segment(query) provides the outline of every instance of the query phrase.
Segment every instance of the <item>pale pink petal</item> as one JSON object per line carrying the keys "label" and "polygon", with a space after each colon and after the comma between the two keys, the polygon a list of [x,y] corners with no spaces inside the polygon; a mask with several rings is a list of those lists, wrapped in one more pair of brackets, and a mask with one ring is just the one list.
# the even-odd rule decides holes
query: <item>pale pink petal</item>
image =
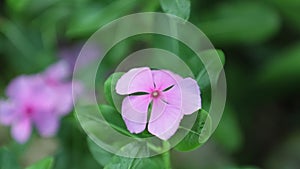
{"label": "pale pink petal", "polygon": [[11,131],[12,133],[12,137],[18,142],[22,144],[26,142],[29,138],[31,134],[32,130],[32,128],[31,123],[29,118],[22,118],[12,125],[12,129]]}
{"label": "pale pink petal", "polygon": [[71,84],[65,84],[67,85],[62,85],[54,89],[54,93],[56,94],[55,114],[56,113],[59,115],[65,115],[71,112],[71,111],[73,107],[73,102],[72,93]]}
{"label": "pale pink petal", "polygon": [[24,102],[31,105],[35,110],[48,111],[53,111],[53,107],[55,106],[57,101],[57,97],[55,91],[51,88],[45,84],[40,84],[42,85],[33,88],[33,92],[31,93],[31,97],[25,101]]}
{"label": "pale pink petal", "polygon": [[165,110],[167,106],[166,102],[162,101],[161,98],[156,98],[158,99],[153,99],[152,104],[151,114],[150,117],[149,122],[151,122],[157,119],[158,117],[159,119]]}
{"label": "pale pink petal", "polygon": [[6,91],[7,96],[11,98],[9,99],[16,99],[16,101],[20,101],[25,100],[31,97],[31,93],[34,91],[32,90],[38,87],[36,86],[40,86],[43,82],[39,75],[35,75],[37,76],[21,76],[13,80],[9,85]]}
{"label": "pale pink petal", "polygon": [[46,82],[43,86],[43,89],[37,93],[34,93],[35,97],[30,100],[34,101],[36,106],[41,109],[45,111],[52,111],[55,113],[53,114],[61,115],[65,115],[69,113],[72,109],[73,105],[72,88],[72,84],[70,83],[59,83],[55,85],[51,85]]}
{"label": "pale pink petal", "polygon": [[154,87],[153,80],[152,76],[151,71],[148,67],[145,67],[141,68],[135,68],[130,70],[121,77],[118,81],[116,85],[116,92],[121,95],[132,94],[132,93],[141,92],[150,92],[153,87]]}
{"label": "pale pink petal", "polygon": [[161,99],[163,100],[169,105],[176,107],[180,109],[182,109],[182,105],[183,103],[181,89],[180,89],[178,84],[176,85],[175,85],[169,90],[162,93]]}
{"label": "pale pink petal", "polygon": [[19,97],[24,95],[28,95],[30,94],[27,94],[31,92],[30,88],[26,87],[30,85],[31,81],[27,80],[27,76],[21,76],[11,81],[6,90],[6,94],[7,96],[12,98]]}
{"label": "pale pink petal", "polygon": [[140,133],[144,131],[146,127],[146,121],[145,123],[141,123],[133,122],[129,120],[127,120],[124,116],[123,119],[125,123],[127,128],[131,133],[135,133],[136,134]]}
{"label": "pale pink petal", "polygon": [[172,76],[173,76],[173,77],[177,82],[181,80],[183,80],[183,78],[179,75],[168,70],[162,70],[168,73]]}
{"label": "pale pink petal", "polygon": [[178,80],[181,80],[180,76],[175,74],[168,71],[162,70],[153,70],[152,72],[154,84],[156,89],[162,91],[166,89],[171,86],[176,85],[178,82]]}
{"label": "pale pink petal", "polygon": [[197,83],[194,79],[190,78],[183,79],[185,80],[180,81],[179,86],[181,90],[182,96],[182,112],[186,115],[188,115],[193,113],[200,109],[201,109],[201,104],[200,89]]}
{"label": "pale pink petal", "polygon": [[187,78],[180,81],[179,81],[178,85],[175,85],[174,87],[167,91],[162,93],[163,100],[164,100],[169,104],[173,106],[178,107],[181,109],[183,114],[187,115],[191,114],[195,112],[201,108],[201,102],[200,91],[199,87],[197,83],[194,79],[190,78]]}
{"label": "pale pink petal", "polygon": [[50,137],[55,135],[58,129],[59,125],[59,118],[51,112],[38,112],[34,117],[34,122],[37,129],[40,135],[44,137]]}
{"label": "pale pink petal", "polygon": [[22,76],[13,81],[7,90],[8,96],[12,98],[16,102],[21,105],[26,105],[30,104],[33,108],[44,112],[53,111],[58,114],[64,115],[70,112],[72,108],[73,104],[72,91],[72,87],[71,83],[65,83],[57,81],[54,83],[48,81],[41,75],[34,76]]}
{"label": "pale pink petal", "polygon": [[[159,117],[152,121],[150,120],[149,124],[148,125],[148,131],[152,134],[163,140],[167,140],[172,136],[174,135],[178,128],[181,120],[183,116],[180,109],[176,107],[168,105],[167,104],[163,112]],[[152,109],[151,116],[152,116],[157,113],[157,112],[154,111],[157,109]],[[153,107],[156,107],[155,102],[153,102]],[[163,103],[163,101],[159,101],[162,102],[159,104],[165,104],[167,103]],[[158,112],[159,113],[157,114],[161,113],[162,112]]]}
{"label": "pale pink petal", "polygon": [[131,133],[138,133],[142,132],[145,128],[147,121],[148,109],[149,103],[150,105],[151,100],[149,95],[141,95],[139,96],[129,96],[125,97],[122,103],[122,116],[125,122],[128,129]]}
{"label": "pale pink petal", "polygon": [[56,81],[60,81],[64,80],[70,76],[71,74],[71,70],[69,64],[65,61],[61,61],[57,63],[52,65],[45,71],[45,75],[48,80]]}
{"label": "pale pink petal", "polygon": [[43,84],[35,88],[34,87],[29,99],[22,101],[25,102],[28,106],[28,104],[36,110],[40,112],[53,112],[53,114],[61,115],[65,115],[71,111],[73,106],[72,97],[71,85],[60,84],[53,86],[46,83]]}
{"label": "pale pink petal", "polygon": [[14,120],[16,116],[15,106],[12,102],[8,101],[0,101],[0,123],[3,125],[11,125]]}

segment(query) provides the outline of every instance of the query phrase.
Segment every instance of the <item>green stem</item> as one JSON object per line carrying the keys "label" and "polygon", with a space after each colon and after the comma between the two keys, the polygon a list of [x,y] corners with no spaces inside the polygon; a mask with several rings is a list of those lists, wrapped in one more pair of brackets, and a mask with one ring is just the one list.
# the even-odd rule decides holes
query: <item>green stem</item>
{"label": "green stem", "polygon": [[[164,165],[164,169],[171,169],[171,164],[170,151],[169,150],[167,151],[162,155],[163,157]],[[170,145],[166,142],[163,142],[163,146],[165,150],[167,145],[168,146]]]}

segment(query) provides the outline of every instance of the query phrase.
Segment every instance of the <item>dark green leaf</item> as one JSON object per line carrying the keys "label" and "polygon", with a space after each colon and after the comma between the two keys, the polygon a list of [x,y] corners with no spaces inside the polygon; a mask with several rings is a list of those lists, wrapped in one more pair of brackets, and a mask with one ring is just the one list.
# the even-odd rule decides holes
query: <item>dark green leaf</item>
{"label": "dark green leaf", "polygon": [[175,15],[182,18],[186,20],[188,20],[190,15],[190,10],[191,4],[190,0],[160,0],[161,6],[164,12]]}
{"label": "dark green leaf", "polygon": [[9,7],[14,11],[18,12],[23,10],[24,8],[28,7],[28,6],[30,2],[30,0],[8,0],[6,1],[8,6]]}
{"label": "dark green leaf", "polygon": [[221,145],[229,152],[234,152],[238,151],[241,147],[243,143],[243,137],[241,129],[239,125],[239,122],[234,111],[227,106],[222,116],[222,118],[218,126],[213,135],[213,136],[217,142]]}
{"label": "dark green leaf", "polygon": [[57,151],[55,158],[54,162],[55,161],[53,169],[81,169],[85,168],[89,169],[100,168],[100,166],[95,159],[94,159],[89,150],[86,139],[86,135],[79,125],[75,118],[71,116],[70,116],[63,119],[61,125],[58,136],[60,139],[60,146]]}
{"label": "dark green leaf", "polygon": [[17,161],[16,157],[6,148],[1,148],[0,151],[0,168],[3,169],[19,169],[20,167],[16,161]]}
{"label": "dark green leaf", "polygon": [[123,157],[115,156],[112,160],[104,169],[140,169],[144,168],[155,169],[162,169],[163,167],[162,159],[158,157],[142,158],[127,158]]}
{"label": "dark green leaf", "polygon": [[[209,79],[207,80],[202,80],[208,78],[207,72],[206,70],[209,66],[210,69],[212,69],[217,65],[220,60],[223,65],[225,64],[225,57],[224,53],[220,50],[208,50],[201,53],[200,54],[201,56],[208,57],[212,58],[210,63],[208,64],[204,67],[204,66],[200,68],[200,72],[199,72],[197,77],[196,78],[196,79],[200,85],[201,89],[205,89],[209,87],[210,84]],[[219,58],[219,60],[216,60],[216,57],[212,57],[216,54],[216,51]],[[216,72],[214,73],[218,74],[221,72]],[[217,71],[216,69],[215,71]]]}
{"label": "dark green leaf", "polygon": [[105,120],[109,122],[109,123],[113,128],[126,135],[130,135],[130,133],[127,129],[125,124],[121,116],[121,114],[112,107],[107,105],[101,105],[99,106],[101,113],[105,119]]}
{"label": "dark green leaf", "polygon": [[[219,73],[221,72],[217,72],[215,71],[219,71],[218,67],[220,60],[223,65],[225,64],[225,57],[224,53],[220,50],[208,50],[201,53],[199,54],[204,57],[211,58],[210,61],[210,63],[204,66],[199,64],[198,68],[200,71],[199,70],[197,77],[196,75],[196,79],[200,87],[202,100],[202,108],[208,110],[210,105],[211,97],[211,85],[210,78],[213,78],[218,79]],[[208,69],[212,70],[217,77],[209,77],[207,72],[207,68]],[[196,61],[194,60],[199,58],[195,57],[188,62],[191,62],[196,64],[200,61]],[[216,51],[219,58],[215,57],[216,53]]]}
{"label": "dark green leaf", "polygon": [[260,43],[265,41],[274,35],[279,30],[280,24],[280,19],[277,13],[271,8],[261,3],[253,2],[233,2],[235,3],[217,6],[215,10],[210,10],[202,16],[203,20],[198,25],[200,28],[214,43],[222,45],[243,44],[255,44]]}
{"label": "dark green leaf", "polygon": [[195,149],[199,147],[204,143],[205,143],[211,134],[211,119],[209,115],[206,111],[202,109],[198,113],[197,118],[191,130],[183,128],[180,128],[180,130],[189,130],[188,134],[187,134],[181,142],[177,145],[176,145],[175,149],[179,151],[190,151]]}
{"label": "dark green leaf", "polygon": [[[115,155],[111,160],[104,168],[105,169],[140,169],[144,168],[159,169],[163,168],[163,162],[162,157],[161,155],[152,157],[142,158],[134,158],[122,157]],[[137,157],[141,154],[140,153],[144,154],[148,149],[147,147],[143,147],[136,146],[136,144],[130,144],[120,149],[122,150],[119,151],[131,151],[131,154],[135,153],[135,157]]]}
{"label": "dark green leaf", "polygon": [[[274,56],[272,61],[269,62],[263,67],[262,72],[265,72],[258,75],[259,79],[257,80],[259,81],[266,86],[270,86],[272,87],[274,83],[278,84],[275,86],[290,85],[289,83],[293,83],[297,82],[300,77],[300,65],[299,67],[300,59],[300,43],[297,44],[288,48]],[[284,80],[283,82],[283,78],[284,76]]]}
{"label": "dark green leaf", "polygon": [[275,5],[280,11],[286,19],[292,26],[289,27],[296,29],[295,30],[299,31],[300,27],[299,13],[300,5],[300,1],[298,0],[267,0],[271,3],[275,4]]}
{"label": "dark green leaf", "polygon": [[95,5],[81,9],[81,10],[77,11],[75,16],[71,21],[67,29],[67,35],[71,37],[81,37],[87,35],[89,35],[93,33],[102,26],[109,23],[110,22],[117,18],[129,13],[132,9],[134,9],[138,1],[139,0],[115,0],[117,1],[113,1],[108,5],[103,8],[100,6],[95,6]]}
{"label": "dark green leaf", "polygon": [[[161,160],[162,160],[160,156],[159,157],[143,158],[127,158],[118,156],[108,152],[104,150],[92,141],[93,140],[88,139],[88,143],[90,150],[97,161],[107,169],[112,169],[110,168],[116,169],[121,168],[119,169],[128,168],[136,169],[143,168],[150,168],[157,169],[161,168],[162,163]],[[100,105],[100,110],[102,114],[110,125],[115,129],[121,133],[127,135],[131,137],[141,137],[145,136],[150,133],[145,132],[135,135],[137,134],[131,134],[127,129],[123,120],[121,116],[113,107],[105,105]],[[131,153],[135,152],[138,154],[135,155],[139,156],[138,152],[139,153],[143,152],[148,151],[149,151],[147,146],[146,149],[148,150],[143,151],[143,148],[136,146],[132,146],[137,144],[130,144],[123,147],[119,150],[122,151],[130,151]]]}
{"label": "dark green leaf", "polygon": [[35,73],[44,69],[51,64],[54,60],[54,52],[49,50],[45,49],[38,33],[24,27],[20,27],[16,24],[8,20],[3,20],[0,29],[0,33],[3,33],[7,40],[5,44],[5,52],[10,56],[6,58],[9,66],[13,67],[15,71],[19,74],[20,73],[27,74],[31,73]]}
{"label": "dark green leaf", "polygon": [[9,7],[17,13],[19,12],[23,14],[31,13],[34,14],[32,13],[38,14],[36,13],[41,12],[44,10],[48,7],[59,2],[59,0],[46,0],[42,2],[37,0],[7,0],[7,3]]}
{"label": "dark green leaf", "polygon": [[119,79],[124,73],[118,72],[113,74],[105,81],[104,86],[104,92],[106,100],[110,105],[115,107],[119,105],[115,105],[115,101],[114,101],[116,98],[116,102],[121,102],[123,99],[123,97],[119,95],[117,95],[115,87],[116,87],[116,84]]}
{"label": "dark green leaf", "polygon": [[128,131],[123,119],[122,118],[121,114],[114,108],[110,106],[106,105],[101,105],[99,106],[101,113],[105,119],[111,126],[112,127],[116,130],[123,134],[133,137],[146,137],[153,136],[147,131],[145,131],[139,134],[133,134]]}
{"label": "dark green leaf", "polygon": [[37,162],[34,164],[26,168],[27,169],[51,169],[53,164],[53,159],[52,157],[50,158],[46,158]]}
{"label": "dark green leaf", "polygon": [[104,166],[108,164],[114,155],[114,154],[108,152],[104,150],[93,141],[89,138],[87,140],[89,148],[94,158],[100,165]]}

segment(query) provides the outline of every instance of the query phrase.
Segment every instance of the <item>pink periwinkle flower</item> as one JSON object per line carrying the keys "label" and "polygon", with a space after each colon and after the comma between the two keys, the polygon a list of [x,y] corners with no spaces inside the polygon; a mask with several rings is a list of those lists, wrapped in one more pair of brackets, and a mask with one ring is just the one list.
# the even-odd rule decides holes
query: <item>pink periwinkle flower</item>
{"label": "pink periwinkle flower", "polygon": [[[152,70],[146,66],[141,68],[135,68],[130,70],[119,79],[116,86],[116,92],[121,95],[127,95],[122,102],[122,109],[121,111],[123,119],[128,129],[132,133],[140,133],[145,130],[146,126],[148,127],[148,131],[152,134],[163,140],[167,140],[174,135],[177,130],[184,115],[189,115],[195,112],[201,108],[201,100],[199,87],[196,81],[191,78],[185,78],[166,70]],[[148,120],[148,112],[151,108],[150,118]]]}
{"label": "pink periwinkle flower", "polygon": [[11,82],[6,90],[7,100],[0,101],[0,123],[4,125],[12,127],[11,132],[13,138],[20,143],[25,143],[30,137],[34,125],[35,126],[40,135],[44,137],[50,137],[55,135],[59,126],[59,121],[61,117],[67,114],[71,111],[73,106],[72,89],[72,83],[68,79],[71,73],[67,63],[62,61],[49,67],[45,72],[33,75],[25,75],[18,77]]}

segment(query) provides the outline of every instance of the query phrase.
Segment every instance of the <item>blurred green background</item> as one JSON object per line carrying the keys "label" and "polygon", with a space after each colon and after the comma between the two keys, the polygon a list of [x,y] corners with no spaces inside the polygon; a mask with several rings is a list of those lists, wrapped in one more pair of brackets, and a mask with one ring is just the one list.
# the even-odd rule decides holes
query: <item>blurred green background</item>
{"label": "blurred green background", "polygon": [[[192,0],[189,21],[199,27],[210,39],[216,48],[221,50],[225,53],[226,59],[225,69],[228,87],[228,96],[225,110],[221,123],[211,139],[200,149],[187,153],[172,152],[172,164],[175,169],[233,169],[238,168],[285,169],[300,169],[300,31],[300,0]],[[9,82],[15,77],[21,74],[37,73],[61,58],[72,60],[77,56],[83,43],[98,29],[105,24],[121,16],[138,12],[152,11],[163,12],[159,0],[144,1],[139,0],[7,0],[1,0],[0,6],[0,95],[4,98],[4,91]],[[36,137],[27,145],[22,146],[12,142],[7,128],[0,127],[0,146],[9,147],[4,153],[18,161],[24,166],[28,165],[45,156],[54,155],[56,161],[54,168],[61,169],[100,168],[92,157],[87,147],[85,135],[72,114],[62,120],[62,126],[57,138],[43,139]],[[115,66],[120,55],[126,55],[137,49],[145,46],[141,41],[135,41],[128,44],[122,43],[111,53],[112,57],[105,61],[103,69],[109,72]]]}

